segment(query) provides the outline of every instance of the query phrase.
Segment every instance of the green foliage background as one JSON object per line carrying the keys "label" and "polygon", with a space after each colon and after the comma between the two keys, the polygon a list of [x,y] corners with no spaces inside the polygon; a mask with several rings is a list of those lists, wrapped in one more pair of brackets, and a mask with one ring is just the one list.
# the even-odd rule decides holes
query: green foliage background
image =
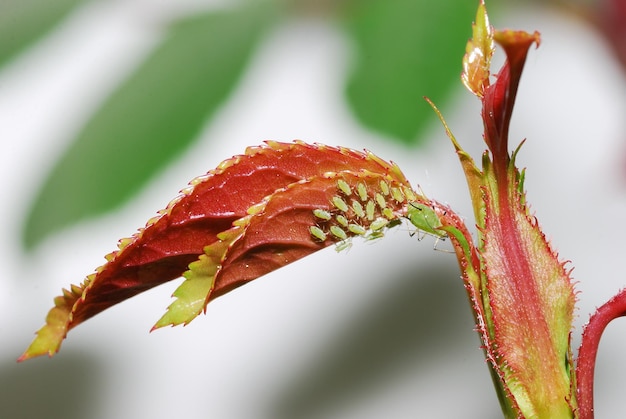
{"label": "green foliage background", "polygon": [[[433,2],[422,0],[350,0],[331,2],[277,0],[238,2],[231,7],[197,12],[167,23],[167,34],[140,66],[113,90],[102,106],[85,121],[83,127],[46,178],[27,216],[23,231],[23,243],[31,249],[49,235],[83,219],[96,216],[117,207],[137,193],[150,179],[186,149],[234,91],[254,52],[273,28],[291,19],[307,18],[326,19],[339,27],[354,47],[354,61],[345,81],[345,98],[355,117],[361,124],[381,134],[383,138],[416,147],[422,140],[420,132],[430,114],[428,107],[420,106],[425,94],[443,105],[453,87],[457,86],[463,47],[470,34],[468,23],[472,20],[476,5],[474,1],[452,0]],[[84,2],[65,0],[42,2],[13,0],[0,4],[5,10],[0,15],[0,64],[15,56],[56,25],[63,25],[63,19]]]}

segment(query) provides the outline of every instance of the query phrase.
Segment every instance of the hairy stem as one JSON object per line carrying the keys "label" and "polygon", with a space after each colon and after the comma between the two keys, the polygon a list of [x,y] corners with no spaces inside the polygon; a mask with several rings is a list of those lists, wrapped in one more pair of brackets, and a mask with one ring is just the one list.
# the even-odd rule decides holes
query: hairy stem
{"label": "hairy stem", "polygon": [[582,337],[582,342],[580,346],[576,371],[578,385],[577,388],[577,396],[579,408],[579,419],[593,419],[594,415],[593,400],[593,389],[595,365],[596,357],[601,336],[609,322],[618,317],[626,316],[626,289],[624,289],[602,306],[598,308],[585,327]]}

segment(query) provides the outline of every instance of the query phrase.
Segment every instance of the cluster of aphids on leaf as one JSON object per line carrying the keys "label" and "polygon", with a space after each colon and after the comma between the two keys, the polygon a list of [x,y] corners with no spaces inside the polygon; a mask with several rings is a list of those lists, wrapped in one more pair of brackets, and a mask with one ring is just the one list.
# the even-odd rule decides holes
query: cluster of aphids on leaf
{"label": "cluster of aphids on leaf", "polygon": [[[361,237],[370,240],[383,237],[385,228],[390,228],[400,224],[403,217],[407,218],[421,231],[442,238],[442,234],[435,230],[441,225],[433,209],[425,204],[416,202],[417,197],[411,189],[405,186],[395,185],[383,179],[379,180],[374,189],[364,181],[359,181],[353,189],[344,179],[338,178],[337,183],[337,195],[332,197],[329,210],[319,208],[313,210],[313,214],[318,222],[310,227],[310,233],[314,239],[322,242],[330,239],[337,242],[336,250],[340,251],[350,247],[350,238],[355,237]],[[405,212],[399,209],[407,202],[409,203]]]}

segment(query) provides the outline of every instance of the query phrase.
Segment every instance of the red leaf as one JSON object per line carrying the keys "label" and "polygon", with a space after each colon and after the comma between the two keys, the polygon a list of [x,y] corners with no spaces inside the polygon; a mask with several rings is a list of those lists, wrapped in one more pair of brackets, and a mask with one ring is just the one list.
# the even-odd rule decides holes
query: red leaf
{"label": "red leaf", "polygon": [[156,323],[156,328],[168,325],[187,324],[201,312],[209,301],[233,289],[334,243],[346,243],[351,237],[361,236],[367,239],[382,237],[383,229],[397,224],[397,219],[406,213],[406,196],[413,194],[409,187],[387,175],[363,171],[359,172],[344,171],[327,173],[294,183],[274,193],[255,206],[251,214],[235,222],[234,227],[220,235],[220,241],[204,249],[206,254],[185,273],[186,280],[174,294],[178,299],[168,308],[168,312]]}
{"label": "red leaf", "polygon": [[[268,142],[265,146],[248,148],[244,154],[225,161],[214,170],[196,179],[174,200],[133,237],[119,241],[119,250],[106,256],[108,262],[87,278],[81,286],[72,286],[70,291],[64,290],[63,296],[55,298],[55,306],[48,315],[47,322],[21,360],[46,353],[51,355],[57,351],[67,332],[78,324],[109,307],[148,289],[178,277],[213,244],[219,249],[218,256],[231,244],[218,235],[230,229],[234,221],[244,219],[252,208],[259,204],[275,206],[281,203],[286,207],[290,204],[289,198],[281,198],[277,191],[297,191],[313,178],[322,179],[325,173],[349,170],[362,173],[371,172],[407,187],[408,183],[396,165],[388,163],[370,153],[299,142],[289,143]],[[219,295],[250,279],[249,273],[254,270],[237,268],[236,251],[243,251],[256,271],[264,273],[272,269],[259,268],[263,257],[274,266],[283,266],[261,249],[270,249],[267,243],[260,242],[253,245],[237,241],[228,252],[227,269],[223,267],[215,287],[214,296]],[[311,241],[311,231],[306,238],[301,235],[290,236],[291,241],[282,245],[295,246],[283,252],[283,262],[294,260],[306,254],[305,250],[323,247]],[[275,216],[257,225],[257,218],[251,217],[249,226],[269,242],[269,233],[278,234],[265,228],[282,218]],[[284,219],[283,226],[304,225],[304,209],[289,214],[297,221]],[[312,198],[312,202],[301,204],[309,210],[308,218],[313,217],[310,204],[319,205],[316,193],[310,191],[301,198]],[[273,252],[281,245],[274,243]],[[229,240],[237,240],[233,232]],[[265,197],[275,196],[265,202]],[[205,260],[203,268],[209,266]]]}
{"label": "red leaf", "polygon": [[509,31],[495,31],[494,36],[495,41],[502,46],[506,54],[506,61],[497,76],[495,83],[486,88],[484,92],[482,112],[482,118],[484,122],[484,139],[492,154],[496,172],[505,171],[509,162],[508,145],[508,132],[514,104],[519,83],[529,48],[533,43],[540,44],[540,36],[538,32],[532,34],[522,31]]}

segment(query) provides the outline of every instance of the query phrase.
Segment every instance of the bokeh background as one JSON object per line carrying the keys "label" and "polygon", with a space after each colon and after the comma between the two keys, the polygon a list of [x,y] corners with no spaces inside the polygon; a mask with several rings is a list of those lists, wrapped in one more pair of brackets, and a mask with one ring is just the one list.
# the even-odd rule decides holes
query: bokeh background
{"label": "bokeh background", "polygon": [[[165,206],[189,180],[216,166],[220,161],[266,139],[286,141],[297,139],[370,150],[399,164],[413,184],[472,219],[463,173],[438,121],[420,97],[426,93],[440,105],[459,142],[478,159],[482,149],[479,104],[458,82],[461,54],[440,81],[423,69],[410,87],[402,77],[421,62],[437,63],[438,57],[463,51],[476,5],[450,0],[443,12],[425,1],[282,2],[117,0],[113,1],[0,1],[0,137],[3,145],[0,155],[0,418],[231,418],[272,419],[311,418],[499,418],[501,414],[481,352],[454,256],[430,238],[419,241],[405,225],[389,232],[383,241],[360,243],[338,254],[330,248],[268,275],[211,303],[206,313],[188,326],[147,333],[169,304],[176,280],[109,309],[71,332],[57,357],[14,362],[31,340],[62,287],[78,282],[104,262],[103,256]],[[574,269],[579,298],[574,345],[590,313],[626,284],[623,266],[626,202],[626,73],[600,3],[494,1],[488,4],[494,26],[541,31],[544,42],[529,55],[512,126],[511,142],[528,138],[517,160],[527,170],[528,199],[552,244]],[[596,410],[598,419],[623,415],[626,327],[620,319],[609,326],[601,344],[597,369]],[[201,51],[205,42],[212,55],[193,74],[183,60]],[[410,3],[416,26],[429,24],[427,34],[408,28],[413,19],[383,4]],[[378,17],[387,16],[402,29],[393,37]],[[413,44],[421,55],[402,62]],[[451,36],[463,43],[449,48],[443,40]],[[246,10],[248,22],[231,17]],[[376,96],[397,89],[397,97]],[[378,49],[367,43],[379,38]]]}

